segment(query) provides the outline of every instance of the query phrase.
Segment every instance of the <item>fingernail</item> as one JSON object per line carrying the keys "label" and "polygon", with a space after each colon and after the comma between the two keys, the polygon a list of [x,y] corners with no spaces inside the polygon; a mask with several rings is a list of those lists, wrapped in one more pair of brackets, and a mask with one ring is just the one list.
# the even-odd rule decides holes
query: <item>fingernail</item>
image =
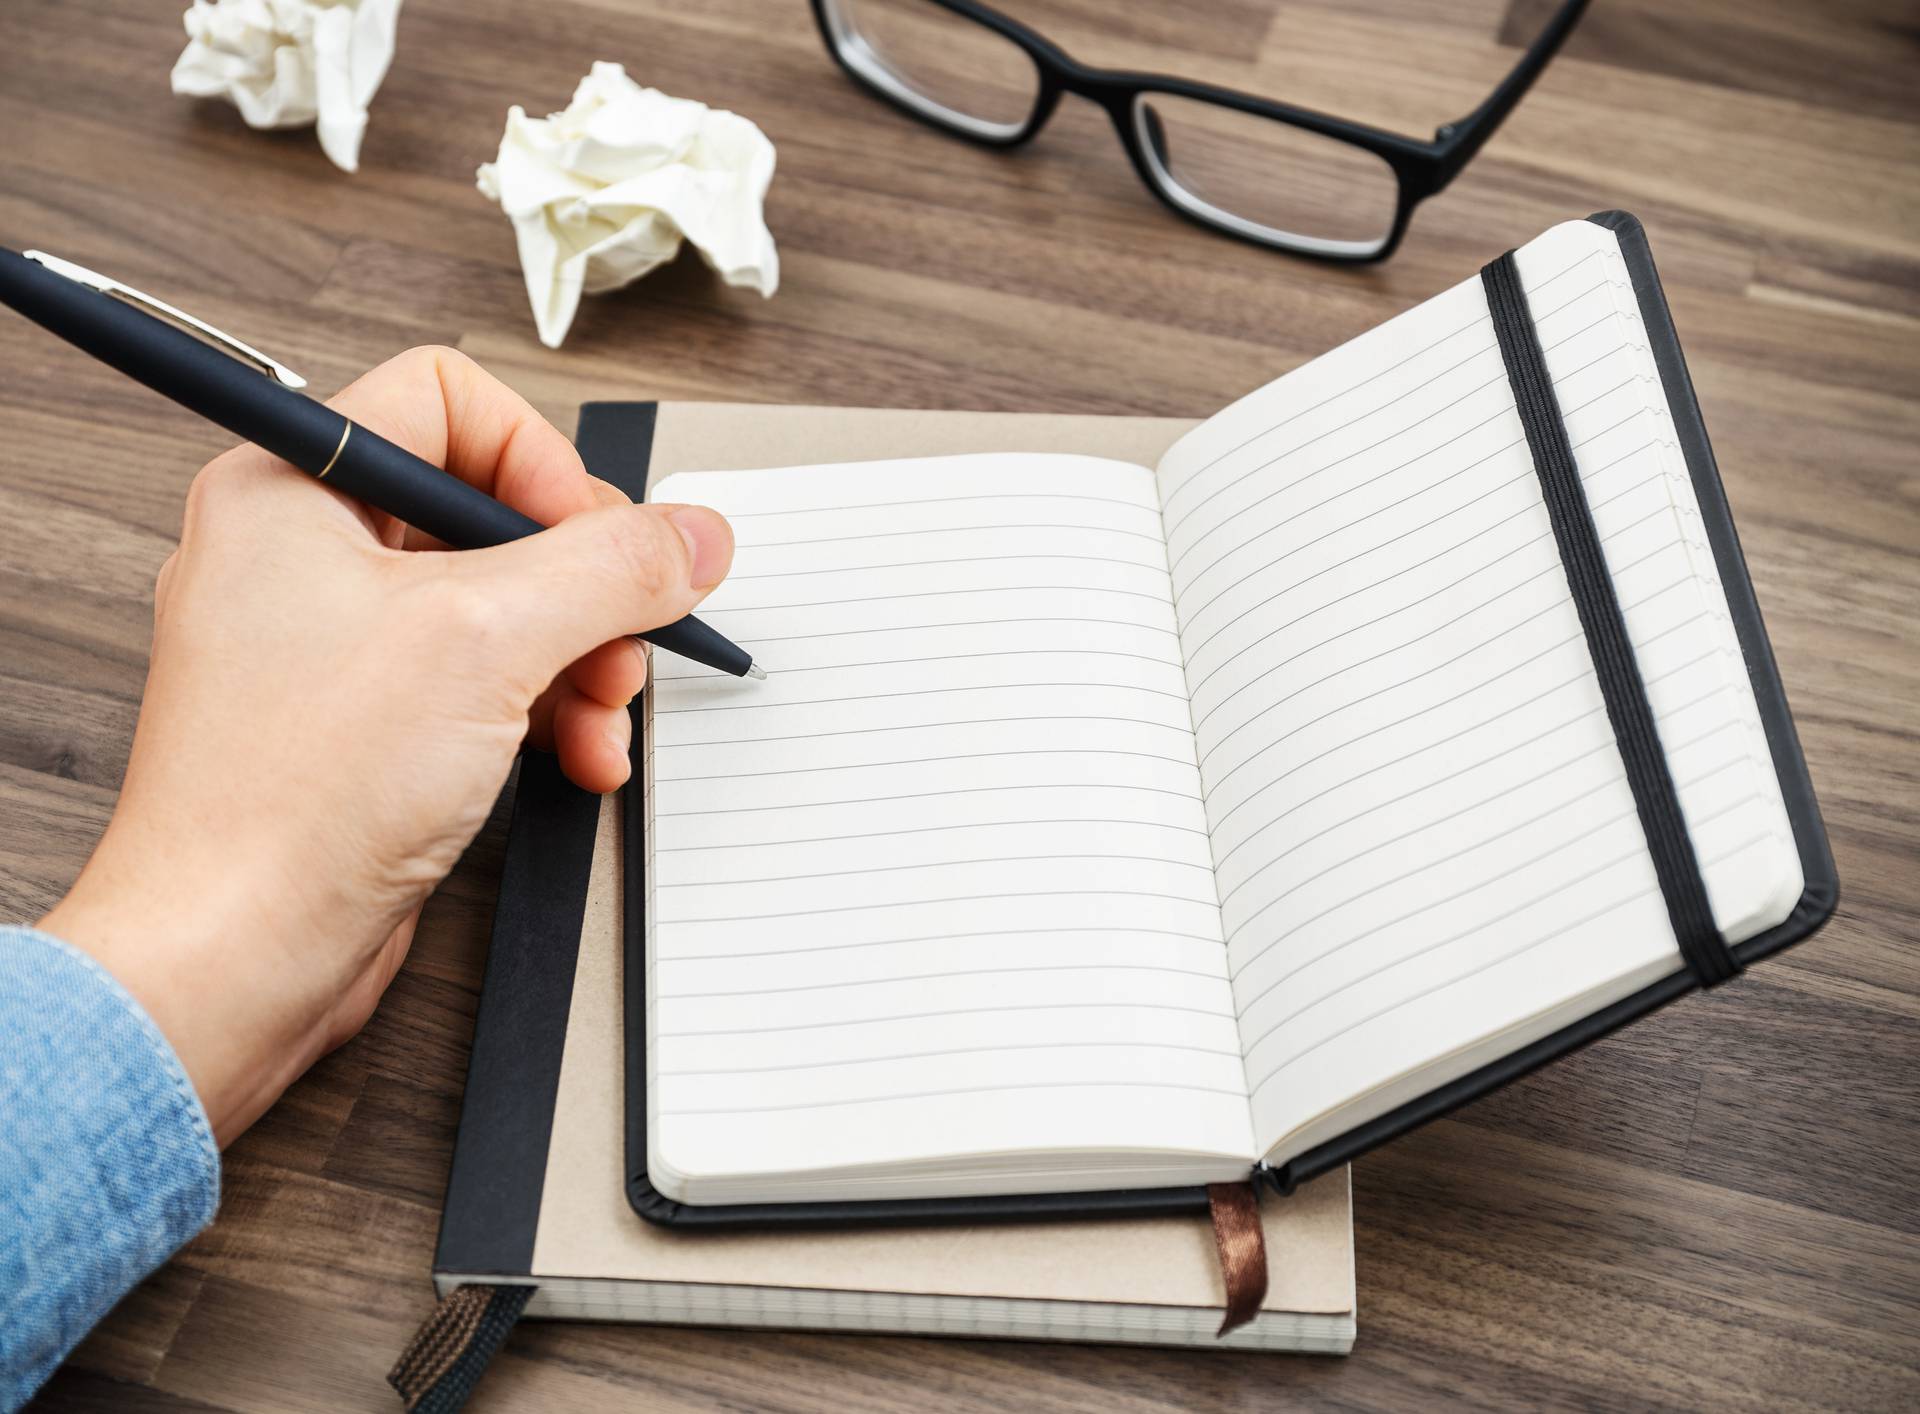
{"label": "fingernail", "polygon": [[691,563],[690,584],[697,589],[709,589],[723,578],[730,564],[732,552],[732,534],[727,522],[718,513],[702,507],[684,506],[673,509],[668,516],[687,544]]}

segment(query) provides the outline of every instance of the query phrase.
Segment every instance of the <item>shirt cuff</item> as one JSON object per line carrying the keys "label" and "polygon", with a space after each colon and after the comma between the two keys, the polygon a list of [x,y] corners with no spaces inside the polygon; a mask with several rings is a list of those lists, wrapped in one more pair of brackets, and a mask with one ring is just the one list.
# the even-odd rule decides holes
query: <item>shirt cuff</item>
{"label": "shirt cuff", "polygon": [[37,1388],[68,1350],[130,1289],[211,1221],[218,1205],[220,1158],[209,1121],[183,1066],[158,1027],[129,993],[96,960],[60,940],[27,928],[0,928],[0,1219],[0,1407],[10,1407]]}

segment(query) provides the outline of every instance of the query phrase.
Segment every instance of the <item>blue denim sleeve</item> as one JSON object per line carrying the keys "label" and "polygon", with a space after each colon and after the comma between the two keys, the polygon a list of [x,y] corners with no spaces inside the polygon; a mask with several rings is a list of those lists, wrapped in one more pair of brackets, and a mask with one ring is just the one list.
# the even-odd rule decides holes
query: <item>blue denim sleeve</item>
{"label": "blue denim sleeve", "polygon": [[180,1062],[156,1025],[126,990],[89,956],[56,939],[26,928],[0,928],[0,1408],[15,1410],[31,1396],[66,1354],[123,1295],[211,1221],[218,1202],[219,1154],[205,1113]]}

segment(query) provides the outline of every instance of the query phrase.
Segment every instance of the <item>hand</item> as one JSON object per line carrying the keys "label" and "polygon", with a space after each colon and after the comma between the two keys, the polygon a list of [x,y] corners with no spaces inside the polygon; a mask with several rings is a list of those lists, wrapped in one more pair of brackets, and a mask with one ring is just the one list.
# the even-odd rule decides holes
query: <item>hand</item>
{"label": "hand", "polygon": [[191,486],[180,545],[158,575],[151,665],[122,795],[93,859],[42,928],[94,954],[146,1008],[180,1056],[224,1145],[262,1113],[313,1061],[359,1031],[402,962],[422,905],[484,822],[524,738],[556,751],[567,774],[587,790],[611,791],[628,777],[629,702],[645,682],[646,656],[627,635],[685,616],[730,568],[733,536],[723,518],[703,508],[639,506],[587,474],[571,443],[514,394],[454,351],[420,349],[375,369],[332,400],[339,411],[554,528],[533,538],[485,550],[442,554],[420,533],[352,502],[254,446],[242,446],[209,463]]}

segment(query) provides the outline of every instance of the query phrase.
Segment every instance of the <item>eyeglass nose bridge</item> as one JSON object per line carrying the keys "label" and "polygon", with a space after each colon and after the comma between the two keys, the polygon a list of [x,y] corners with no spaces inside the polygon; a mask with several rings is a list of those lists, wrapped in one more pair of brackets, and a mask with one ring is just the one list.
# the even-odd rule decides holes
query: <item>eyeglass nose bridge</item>
{"label": "eyeglass nose bridge", "polygon": [[1071,94],[1105,110],[1131,152],[1130,111],[1136,90],[1146,80],[1146,76],[1094,67],[1078,62],[1046,41],[1034,35],[1027,46],[1031,57],[1036,49],[1044,53],[1047,62],[1037,64],[1041,82],[1032,113],[1026,125],[1005,144],[1010,147],[1024,145],[1037,136],[1057,110],[1062,97]]}

